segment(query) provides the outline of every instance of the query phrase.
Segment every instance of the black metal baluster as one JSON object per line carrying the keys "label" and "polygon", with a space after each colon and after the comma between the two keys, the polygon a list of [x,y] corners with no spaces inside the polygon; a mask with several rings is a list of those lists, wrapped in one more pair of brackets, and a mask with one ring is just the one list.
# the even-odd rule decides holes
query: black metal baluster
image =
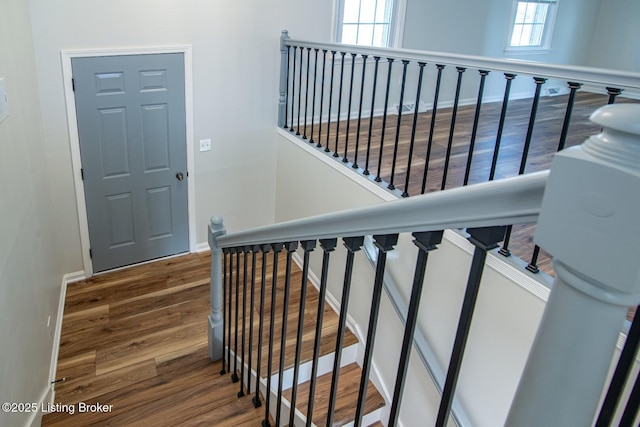
{"label": "black metal baluster", "polygon": [[621,418],[620,423],[618,427],[631,427],[638,413],[640,406],[640,373],[637,377],[631,392],[626,406]]}
{"label": "black metal baluster", "polygon": [[454,134],[458,108],[461,85],[463,73],[467,70],[463,67],[455,67],[458,74],[453,108],[452,111],[452,116],[450,125],[450,129],[447,148],[445,159],[445,162],[443,170],[443,175],[441,185],[441,190],[444,190],[446,186],[446,179],[448,174],[448,170],[452,148]]}
{"label": "black metal baluster", "polygon": [[[575,100],[576,92],[582,85],[582,83],[568,82],[568,86],[570,91],[562,129],[558,147],[558,151],[564,149],[567,137],[574,104]],[[531,260],[526,267],[527,270],[533,273],[538,273],[539,269],[537,265],[540,249],[536,244],[533,251]],[[505,241],[508,243],[509,236],[505,236]],[[508,230],[509,235],[511,230]]]}
{"label": "black metal baluster", "polygon": [[[524,174],[525,169],[533,133],[542,85],[546,82],[547,78],[533,77],[536,87],[534,95],[528,124],[527,133],[525,139],[518,175]],[[509,248],[510,238],[512,231],[512,225],[507,226],[502,246],[498,252],[502,255],[507,257],[511,255]],[[528,266],[527,269],[537,274],[537,268],[536,266],[535,271]]]}
{"label": "black metal baluster", "polygon": [[261,402],[259,394],[260,392],[261,365],[262,361],[262,344],[264,327],[266,280],[267,258],[267,254],[271,249],[271,245],[261,245],[260,249],[262,257],[261,270],[261,284],[260,307],[258,343],[257,363],[256,372],[256,388],[255,395],[252,400],[254,407],[257,408],[261,406]]}
{"label": "black metal baluster", "polygon": [[[301,135],[300,130],[300,121],[301,105],[302,83],[302,76],[303,56],[304,48],[300,45],[300,65],[298,85],[299,89],[298,98],[297,121],[297,128],[296,135]],[[295,79],[295,74],[294,77]]]}
{"label": "black metal baluster", "polygon": [[323,250],[323,258],[320,287],[319,292],[316,323],[312,368],[309,390],[309,399],[308,401],[306,427],[310,427],[312,423],[315,391],[317,376],[322,330],[325,298],[328,276],[328,272],[330,257],[330,253],[334,251],[337,244],[337,239],[320,239],[320,245]]}
{"label": "black metal baluster", "polygon": [[[229,248],[228,251],[230,255],[229,260],[229,271],[228,294],[228,307],[227,312],[228,316],[227,327],[228,336],[227,353],[227,371],[232,373],[231,364],[231,352],[232,330],[232,307],[233,285],[233,255],[235,252],[235,248]],[[232,381],[233,379],[233,372],[232,374]]]}
{"label": "black metal baluster", "polygon": [[285,118],[284,129],[288,129],[288,110],[287,105],[288,107],[289,83],[289,73],[290,61],[289,63],[290,55],[290,46],[287,46],[287,61],[286,78],[285,99],[285,108],[284,106],[285,114]]}
{"label": "black metal baluster", "polygon": [[[227,271],[228,249],[224,248],[226,249],[222,249],[223,255],[223,301],[222,307],[223,309],[223,321],[227,322],[226,321],[227,317],[227,308],[226,304],[227,298],[227,278],[228,276]],[[223,324],[222,343],[223,354],[222,365],[222,370],[220,371],[220,375],[226,374],[228,365],[225,365],[226,361],[224,355],[224,351],[226,344],[226,336]]]}
{"label": "black metal baluster", "polygon": [[608,101],[608,105],[612,104],[614,103],[617,96],[620,95],[623,90],[618,88],[608,87],[606,87],[607,93],[609,96]]}
{"label": "black metal baluster", "polygon": [[375,180],[377,182],[382,182],[381,174],[381,170],[383,154],[384,140],[385,136],[387,115],[390,86],[392,70],[394,59],[392,58],[387,58],[388,64],[388,69],[386,89],[383,116],[381,134],[380,147],[378,155],[378,159],[377,174]]}
{"label": "black metal baluster", "polygon": [[307,139],[307,127],[308,105],[309,83],[310,53],[311,49],[310,46],[307,50],[307,57],[306,76],[305,99],[305,109],[304,124],[303,139]]}
{"label": "black metal baluster", "polygon": [[276,300],[278,261],[278,256],[284,247],[284,243],[277,243],[272,245],[273,253],[272,291],[271,297],[270,314],[269,337],[267,377],[267,381],[265,395],[265,418],[262,423],[262,427],[270,427],[269,416],[271,392],[271,382],[273,371],[273,350],[275,325]]}
{"label": "black metal baluster", "polygon": [[496,141],[494,148],[492,163],[489,176],[489,181],[492,181],[494,179],[496,170],[499,152],[500,145],[505,122],[511,86],[512,80],[517,76],[514,74],[505,73],[504,75],[506,82],[499,124],[497,132]]}
{"label": "black metal baluster", "polygon": [[392,160],[392,166],[389,186],[387,187],[391,190],[395,189],[394,181],[398,147],[399,141],[402,113],[404,98],[404,94],[406,79],[407,67],[410,61],[406,60],[402,60],[403,66],[403,71],[402,75],[400,97],[399,102],[397,123],[396,130],[394,145],[394,150]]}
{"label": "black metal baluster", "polygon": [[535,274],[539,272],[539,269],[537,265],[537,261],[539,256],[540,251],[540,247],[537,245],[535,245],[534,248],[532,255],[532,258],[530,262],[525,268],[529,271]]}
{"label": "black metal baluster", "polygon": [[347,120],[346,134],[345,141],[344,156],[342,160],[344,163],[348,163],[348,146],[350,126],[350,117],[352,101],[353,85],[354,71],[356,54],[351,52],[352,61],[350,79],[350,83],[348,103]]}
{"label": "black metal baluster", "polygon": [[238,397],[242,397],[245,396],[244,390],[245,354],[246,326],[246,313],[247,293],[248,253],[250,253],[250,246],[246,246],[240,250],[243,252],[243,284],[242,307],[242,326],[241,359],[240,389],[238,393]]}
{"label": "black metal baluster", "polygon": [[441,83],[442,71],[446,66],[441,64],[435,64],[438,71],[434,93],[434,98],[431,117],[430,124],[430,128],[427,146],[427,150],[425,160],[423,179],[421,189],[421,194],[425,194],[428,175],[429,164],[433,139],[436,118],[438,102],[440,87]]}
{"label": "black metal baluster", "polygon": [[326,152],[330,152],[330,147],[329,149],[330,144],[329,139],[330,141],[330,134],[331,114],[333,94],[333,87],[335,64],[335,57],[336,51],[331,51],[332,57],[331,69],[330,82],[329,95],[328,118],[327,128],[326,145],[324,151]]}
{"label": "black metal baluster", "polygon": [[357,163],[359,146],[362,112],[364,93],[364,88],[366,68],[366,62],[369,55],[362,54],[362,73],[360,90],[360,94],[358,116],[356,136],[356,140],[354,156],[354,160],[352,168],[357,169],[358,165]]}
{"label": "black metal baluster", "polygon": [[377,82],[379,63],[380,57],[374,55],[374,77],[372,87],[372,93],[370,113],[368,132],[367,145],[365,167],[363,173],[365,175],[369,175],[370,173],[368,169],[369,167],[372,131],[374,115],[374,111],[376,94]]}
{"label": "black metal baluster", "polygon": [[261,246],[255,245],[251,247],[251,259],[252,257],[251,266],[251,288],[250,293],[249,336],[248,349],[249,347],[248,358],[248,367],[247,390],[247,394],[251,395],[251,384],[252,364],[253,342],[255,299],[256,271],[256,255]]}
{"label": "black metal baluster", "polygon": [[298,245],[298,242],[288,242],[284,244],[286,252],[286,259],[285,278],[283,304],[283,312],[281,334],[279,365],[278,387],[277,398],[277,403],[275,425],[280,426],[282,402],[283,384],[286,343],[288,316],[288,311],[290,291],[290,281],[291,271],[292,255]]}
{"label": "black metal baluster", "polygon": [[293,126],[294,116],[295,93],[295,88],[296,66],[296,57],[297,47],[295,46],[291,46],[293,49],[293,65],[292,82],[291,115],[291,122],[290,131],[293,132],[294,130]]}
{"label": "black metal baluster", "polygon": [[360,250],[364,242],[364,237],[350,237],[342,239],[347,251],[347,255],[339,318],[337,333],[336,345],[334,355],[334,363],[329,402],[326,425],[332,426],[337,395],[337,391],[341,362],[342,350],[346,325],[348,307],[355,252]]}
{"label": "black metal baluster", "polygon": [[486,258],[488,251],[497,247],[505,232],[505,227],[499,227],[491,227],[470,229],[466,230],[470,235],[469,241],[474,244],[475,248],[460,316],[445,382],[436,423],[437,427],[446,427],[462,362],[476,302]]}
{"label": "black metal baluster", "polygon": [[424,68],[426,63],[422,62],[418,62],[419,69],[419,73],[418,82],[416,93],[416,98],[414,106],[414,114],[412,126],[412,130],[410,139],[410,143],[407,166],[405,180],[404,190],[401,197],[408,197],[409,195],[408,189],[409,189],[410,176],[412,161],[412,157],[414,148],[415,138],[417,128],[417,124],[419,113],[419,107],[422,83]]}
{"label": "black metal baluster", "polygon": [[320,148],[322,147],[321,141],[322,133],[322,117],[324,98],[325,75],[326,67],[326,56],[327,50],[323,48],[323,63],[322,67],[321,86],[320,102],[319,123],[318,136],[317,147]]}
{"label": "black metal baluster", "polygon": [[344,59],[347,52],[340,52],[341,56],[340,67],[340,78],[338,100],[338,108],[336,128],[335,142],[335,146],[334,150],[333,157],[339,157],[338,150],[339,132],[341,117],[342,94],[343,90],[343,83],[344,63]]}
{"label": "black metal baluster", "polygon": [[472,161],[473,154],[479,121],[480,113],[483,100],[483,94],[485,83],[486,76],[491,72],[487,70],[479,70],[480,80],[477,99],[476,106],[472,131],[469,148],[468,156],[463,184],[463,187],[467,185],[469,180]]}
{"label": "black metal baluster", "polygon": [[613,375],[605,398],[596,422],[595,427],[608,427],[612,422],[615,410],[622,395],[624,387],[631,373],[636,353],[640,343],[640,305],[637,309],[623,348]]}
{"label": "black metal baluster", "polygon": [[314,131],[315,113],[316,97],[317,75],[317,71],[318,53],[319,49],[315,47],[314,52],[314,68],[313,83],[312,106],[311,126],[310,143],[316,143],[313,139]]}
{"label": "black metal baluster", "polygon": [[412,288],[405,326],[404,336],[394,390],[393,398],[388,426],[392,427],[397,424],[409,362],[410,354],[413,342],[415,329],[417,324],[419,306],[420,302],[428,257],[428,253],[436,249],[438,244],[442,242],[443,231],[414,233],[414,244],[419,248],[416,264]]}
{"label": "black metal baluster", "polygon": [[237,364],[238,360],[238,340],[239,318],[239,305],[240,297],[239,293],[240,287],[240,253],[242,252],[242,248],[239,247],[235,249],[236,262],[235,289],[235,314],[234,337],[234,367],[232,376],[232,380],[234,383],[240,381],[240,379],[238,376]]}
{"label": "black metal baluster", "polygon": [[569,96],[566,109],[558,147],[557,151],[561,151],[565,146],[572,114],[573,109],[575,102],[575,98],[577,90],[582,86],[582,83],[568,82],[568,86],[570,90]]}
{"label": "black metal baluster", "polygon": [[467,157],[467,167],[464,173],[464,180],[462,184],[464,186],[469,183],[469,176],[471,173],[471,162],[473,158],[473,150],[476,144],[476,137],[478,133],[478,125],[480,122],[480,109],[482,106],[482,96],[484,92],[484,83],[489,71],[485,70],[478,70],[478,73],[480,73],[480,84],[478,87],[478,98],[476,101],[476,111],[473,117],[473,127],[471,131],[471,139],[469,143],[469,154]]}
{"label": "black metal baluster", "polygon": [[358,396],[354,426],[361,427],[365,406],[368,380],[372,361],[375,338],[377,327],[378,315],[382,293],[384,273],[386,264],[387,252],[391,251],[397,243],[398,238],[398,234],[392,234],[388,235],[379,235],[373,236],[374,243],[378,249],[378,253],[376,269],[371,306],[364,358]]}
{"label": "black metal baluster", "polygon": [[292,387],[290,412],[289,419],[289,426],[294,426],[295,410],[296,406],[298,382],[303,333],[306,297],[307,291],[307,283],[309,267],[310,252],[314,250],[317,242],[314,240],[300,242],[300,245],[304,251],[303,260],[302,280],[301,287],[299,313],[297,329],[294,369]]}

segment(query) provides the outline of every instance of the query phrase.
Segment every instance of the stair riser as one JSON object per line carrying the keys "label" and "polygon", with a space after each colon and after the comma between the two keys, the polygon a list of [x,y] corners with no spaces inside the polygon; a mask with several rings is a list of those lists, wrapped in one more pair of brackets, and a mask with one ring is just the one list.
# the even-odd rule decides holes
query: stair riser
{"label": "stair riser", "polygon": [[[341,360],[341,367],[356,362],[359,349],[359,344],[354,344],[343,349]],[[333,353],[318,358],[318,377],[332,371],[334,362],[334,353]],[[312,367],[312,361],[308,361],[300,365],[298,377],[298,385],[310,380]],[[283,375],[283,390],[290,389],[293,385],[294,368],[292,367],[284,370]],[[245,363],[244,376],[243,380],[246,386],[250,374],[251,387],[254,390],[256,373],[253,368],[249,374],[247,362]],[[271,376],[272,391],[277,392],[279,374],[277,372]],[[242,363],[240,355],[237,358],[238,372]],[[261,377],[261,383],[264,383],[266,388],[266,379]],[[235,352],[231,351],[232,362],[235,356]],[[261,391],[264,395],[262,388]]]}

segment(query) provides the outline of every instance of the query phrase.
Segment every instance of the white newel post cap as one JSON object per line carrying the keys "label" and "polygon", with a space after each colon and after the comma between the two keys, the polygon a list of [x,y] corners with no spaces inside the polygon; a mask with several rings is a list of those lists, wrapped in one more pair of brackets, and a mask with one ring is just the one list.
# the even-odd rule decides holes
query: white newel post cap
{"label": "white newel post cap", "polygon": [[543,201],[534,241],[553,256],[557,263],[570,270],[575,276],[587,278],[595,287],[583,291],[607,302],[627,306],[640,304],[640,104],[630,104],[607,105],[594,112],[590,118],[592,122],[603,127],[602,132],[589,138],[584,144],[566,149],[556,155],[553,161]]}
{"label": "white newel post cap", "polygon": [[223,219],[221,216],[212,216],[209,223],[208,230],[208,241],[211,251],[219,250],[217,246],[216,238],[226,234],[226,230],[224,226]]}

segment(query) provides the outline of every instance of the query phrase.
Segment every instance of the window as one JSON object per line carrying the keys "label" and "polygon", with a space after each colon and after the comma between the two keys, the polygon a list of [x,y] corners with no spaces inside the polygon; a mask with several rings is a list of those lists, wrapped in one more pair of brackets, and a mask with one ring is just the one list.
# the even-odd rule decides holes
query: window
{"label": "window", "polygon": [[546,49],[550,48],[551,35],[555,18],[557,0],[530,0],[524,1],[516,0],[514,10],[508,47],[510,49],[527,49],[531,48]]}
{"label": "window", "polygon": [[395,0],[338,0],[338,16],[337,35],[336,40],[342,43],[367,46],[386,47],[391,46],[393,42],[393,32],[395,29]]}

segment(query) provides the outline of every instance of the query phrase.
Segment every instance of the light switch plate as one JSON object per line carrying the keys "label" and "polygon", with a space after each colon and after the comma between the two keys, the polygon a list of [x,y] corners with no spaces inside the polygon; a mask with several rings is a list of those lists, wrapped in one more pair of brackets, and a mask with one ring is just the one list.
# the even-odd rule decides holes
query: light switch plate
{"label": "light switch plate", "polygon": [[8,98],[7,96],[5,86],[5,79],[0,77],[0,124],[9,114]]}
{"label": "light switch plate", "polygon": [[201,139],[200,142],[200,150],[201,152],[206,151],[210,151],[211,149],[211,139],[209,138],[207,139]]}

